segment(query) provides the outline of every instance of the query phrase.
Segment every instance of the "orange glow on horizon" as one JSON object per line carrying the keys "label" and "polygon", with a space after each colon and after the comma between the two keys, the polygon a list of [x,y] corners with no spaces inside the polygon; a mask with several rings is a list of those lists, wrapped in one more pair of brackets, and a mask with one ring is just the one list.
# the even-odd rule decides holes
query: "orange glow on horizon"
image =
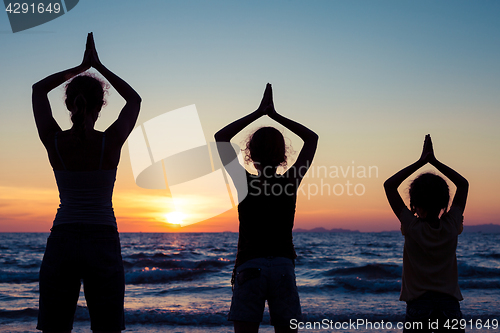
{"label": "orange glow on horizon", "polygon": [[[309,229],[320,227],[327,229],[339,228],[362,231],[386,231],[399,229],[399,223],[388,205],[381,184],[381,180],[377,180],[376,184],[367,183],[365,196],[336,196],[328,195],[309,197],[299,194],[294,228]],[[238,214],[235,208],[207,220],[182,227],[182,222],[189,212],[178,212],[173,206],[171,198],[160,190],[146,190],[138,188],[114,191],[114,207],[120,232],[238,232]],[[0,232],[49,232],[59,203],[57,188],[7,187],[0,187]],[[497,215],[488,202],[489,198],[485,194],[481,197],[471,186],[470,198],[464,215],[466,225],[497,223]],[[401,196],[406,200],[405,193]]]}

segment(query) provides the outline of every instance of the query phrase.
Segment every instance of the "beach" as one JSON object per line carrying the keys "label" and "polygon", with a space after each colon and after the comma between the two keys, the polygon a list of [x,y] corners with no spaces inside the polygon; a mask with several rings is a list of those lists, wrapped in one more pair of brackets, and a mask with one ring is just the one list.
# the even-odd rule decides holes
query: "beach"
{"label": "beach", "polygon": [[[226,320],[232,295],[230,281],[235,255],[238,235],[234,233],[163,234],[123,233],[121,237],[122,253],[126,271],[126,288],[125,311],[127,331],[151,333],[156,332],[232,332],[232,323]],[[390,322],[394,327],[383,332],[397,332],[396,323],[404,321],[405,303],[399,301],[401,278],[403,237],[397,232],[380,233],[294,233],[294,240],[297,253],[296,268],[297,283],[301,301],[304,324],[327,321],[334,324],[360,320],[377,325]],[[48,233],[1,233],[0,239],[0,332],[35,332],[38,303],[38,273]],[[460,285],[464,298],[460,305],[465,318],[473,324],[500,319],[500,234],[464,233],[459,238],[457,253]],[[74,323],[74,332],[90,332],[90,323],[82,290]],[[260,332],[272,332],[267,306]],[[304,330],[310,332],[337,332],[354,330],[334,327]],[[365,326],[357,326],[355,331],[364,332],[375,330]],[[467,331],[486,331],[484,327],[471,329],[468,321]]]}

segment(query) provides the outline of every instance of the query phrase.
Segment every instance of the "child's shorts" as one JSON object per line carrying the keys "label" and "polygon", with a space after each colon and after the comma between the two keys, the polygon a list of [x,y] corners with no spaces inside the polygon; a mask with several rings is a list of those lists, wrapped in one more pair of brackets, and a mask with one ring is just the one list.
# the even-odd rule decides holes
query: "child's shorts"
{"label": "child's shorts", "polygon": [[124,294],[125,288],[124,273],[118,232],[115,227],[103,225],[79,224],[65,224],[54,227],[47,241],[47,245],[40,270],[40,289],[39,312],[37,330],[56,331],[71,330],[73,326],[73,320],[80,291],[80,284],[83,280],[85,297],[90,316],[92,330],[117,331],[125,329],[124,322]]}
{"label": "child's shorts", "polygon": [[[417,332],[448,332],[461,333],[466,331],[464,329],[460,329],[460,325],[454,325],[460,321],[463,317],[460,309],[460,305],[458,300],[452,296],[436,292],[426,292],[424,295],[414,300],[407,302],[404,333]],[[447,321],[450,328],[445,327]],[[454,326],[454,329],[450,329]]]}
{"label": "child's shorts", "polygon": [[268,302],[271,321],[271,325],[276,326],[289,326],[291,319],[301,320],[301,308],[295,278],[293,261],[291,259],[282,257],[269,257],[252,259],[237,267],[232,300],[228,320],[233,321],[262,322],[266,299]]}

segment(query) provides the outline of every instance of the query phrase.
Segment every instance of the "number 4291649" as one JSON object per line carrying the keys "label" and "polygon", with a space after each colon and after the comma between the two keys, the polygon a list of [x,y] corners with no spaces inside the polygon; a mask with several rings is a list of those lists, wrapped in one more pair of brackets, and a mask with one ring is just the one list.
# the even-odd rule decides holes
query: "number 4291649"
{"label": "number 4291649", "polygon": [[39,14],[46,13],[50,13],[58,14],[61,10],[61,5],[58,3],[50,3],[46,5],[43,3],[34,4],[36,3],[27,4],[29,3],[9,3],[6,8],[6,12],[10,14],[14,14],[39,13]]}
{"label": "number 4291649", "polygon": [[454,329],[467,329],[465,328],[474,329],[498,329],[499,325],[498,319],[491,319],[493,320],[488,319],[484,321],[480,319],[473,320],[473,319],[467,320],[463,319],[457,320],[459,319],[453,319],[451,320],[447,319],[444,325],[445,328],[453,330]]}

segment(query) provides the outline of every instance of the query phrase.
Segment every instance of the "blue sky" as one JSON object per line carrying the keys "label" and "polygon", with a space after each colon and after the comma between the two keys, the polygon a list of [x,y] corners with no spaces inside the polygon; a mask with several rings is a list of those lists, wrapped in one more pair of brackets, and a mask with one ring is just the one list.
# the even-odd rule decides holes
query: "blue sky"
{"label": "blue sky", "polygon": [[[388,208],[381,187],[383,180],[418,157],[425,134],[431,133],[435,143],[436,155],[467,176],[478,192],[471,191],[471,210],[482,221],[493,222],[499,211],[497,190],[500,185],[500,158],[498,154],[500,111],[500,1],[155,1],[82,0],[73,10],[59,18],[24,32],[12,34],[6,13],[0,15],[0,152],[2,159],[0,186],[54,188],[54,183],[43,146],[38,141],[31,110],[31,85],[49,74],[77,65],[82,59],[87,32],[93,31],[98,52],[105,65],[132,85],[144,99],[139,124],[167,111],[195,103],[208,141],[224,125],[252,111],[257,107],[267,81],[273,84],[277,111],[314,129],[321,137],[315,163],[323,165],[349,165],[354,160],[361,165],[377,165],[380,170],[380,179],[368,181],[366,198],[336,198],[334,205],[367,207],[368,211]],[[115,119],[123,103],[115,91],[111,90],[108,105],[97,124],[98,129],[103,130]],[[63,127],[70,128],[70,122],[62,102],[63,91],[59,87],[50,96],[55,117]],[[126,148],[120,166],[122,174],[116,188],[134,189]],[[312,213],[322,211],[327,201],[319,198],[308,206]],[[295,147],[300,150],[300,140],[288,133]],[[234,140],[239,144],[245,135],[241,135]],[[264,119],[257,124],[271,123]]]}

